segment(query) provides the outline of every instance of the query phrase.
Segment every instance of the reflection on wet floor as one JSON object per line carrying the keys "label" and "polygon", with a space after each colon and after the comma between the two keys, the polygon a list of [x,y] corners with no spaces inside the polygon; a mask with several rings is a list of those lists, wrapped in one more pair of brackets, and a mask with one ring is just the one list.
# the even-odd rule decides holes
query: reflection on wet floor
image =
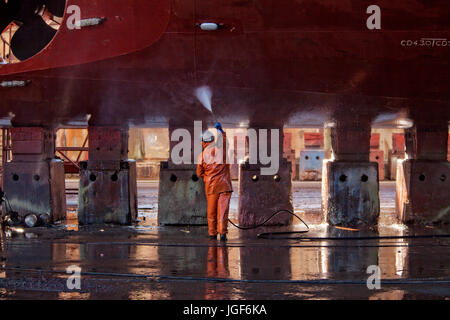
{"label": "reflection on wet floor", "polygon": [[[157,184],[147,183],[141,187],[139,223],[132,227],[110,226],[77,226],[76,207],[69,210],[67,222],[48,228],[32,228],[8,238],[2,232],[1,245],[0,298],[99,299],[339,299],[345,298],[376,299],[450,298],[450,281],[448,265],[450,261],[449,238],[429,238],[307,241],[282,239],[265,240],[257,237],[258,233],[270,231],[303,230],[304,226],[298,224],[291,227],[262,227],[255,230],[243,231],[230,227],[229,240],[226,244],[208,239],[206,227],[179,226],[159,227],[156,220]],[[395,191],[390,184],[382,184],[382,210],[384,216],[377,231],[359,231],[340,229],[322,225],[312,225],[308,237],[340,237],[425,235],[450,233],[450,227],[409,228],[392,223],[393,212],[390,199]],[[316,200],[320,198],[320,184],[309,184],[304,188],[294,184],[294,200],[297,211],[305,216],[315,214]],[[66,268],[74,265],[79,266],[82,272],[81,291],[68,290]],[[372,265],[380,266],[382,283],[380,290],[368,290],[367,285],[367,268]],[[232,208],[232,220],[236,221],[236,202]]]}
{"label": "reflection on wet floor", "polygon": [[73,207],[71,207],[67,209],[67,212],[66,221],[63,221],[63,223],[66,229],[70,231],[78,231],[78,220],[77,209]]}

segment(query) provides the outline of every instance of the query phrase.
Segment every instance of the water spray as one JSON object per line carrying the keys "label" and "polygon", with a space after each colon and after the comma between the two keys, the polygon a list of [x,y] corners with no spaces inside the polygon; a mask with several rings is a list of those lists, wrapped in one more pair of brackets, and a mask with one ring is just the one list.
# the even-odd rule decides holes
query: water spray
{"label": "water spray", "polygon": [[204,86],[197,88],[195,91],[195,95],[200,102],[201,102],[205,109],[207,109],[210,113],[214,115],[213,111],[212,110],[212,92],[209,86]]}
{"label": "water spray", "polygon": [[[213,122],[215,123],[214,125],[218,131],[222,134],[223,134],[223,130],[220,125],[217,121],[217,119],[212,109],[212,91],[210,87],[208,86],[201,86],[196,89],[194,93],[197,98],[201,103],[204,107],[206,109],[210,112],[213,117]],[[221,138],[218,142],[217,146],[220,147],[222,146]],[[219,127],[215,126],[219,124]]]}

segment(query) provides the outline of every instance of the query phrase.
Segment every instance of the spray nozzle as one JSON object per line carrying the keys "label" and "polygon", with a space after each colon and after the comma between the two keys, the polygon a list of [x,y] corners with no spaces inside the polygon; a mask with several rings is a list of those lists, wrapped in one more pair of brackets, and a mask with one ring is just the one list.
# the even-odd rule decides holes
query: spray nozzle
{"label": "spray nozzle", "polygon": [[220,122],[216,122],[214,125],[215,128],[223,134],[224,132],[222,126]]}

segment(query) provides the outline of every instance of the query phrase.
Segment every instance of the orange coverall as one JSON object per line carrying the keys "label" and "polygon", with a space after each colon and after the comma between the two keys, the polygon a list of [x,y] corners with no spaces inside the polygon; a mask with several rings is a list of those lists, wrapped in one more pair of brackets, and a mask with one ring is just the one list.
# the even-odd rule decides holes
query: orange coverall
{"label": "orange coverall", "polygon": [[207,217],[210,236],[216,236],[218,233],[222,235],[227,233],[229,208],[232,191],[232,186],[229,165],[225,163],[225,151],[224,154],[224,159],[221,163],[213,162],[209,160],[211,156],[214,156],[220,152],[218,148],[210,145],[212,142],[206,143],[202,141],[203,151],[198,158],[197,172],[197,176],[203,178],[205,185],[205,191],[207,199]]}

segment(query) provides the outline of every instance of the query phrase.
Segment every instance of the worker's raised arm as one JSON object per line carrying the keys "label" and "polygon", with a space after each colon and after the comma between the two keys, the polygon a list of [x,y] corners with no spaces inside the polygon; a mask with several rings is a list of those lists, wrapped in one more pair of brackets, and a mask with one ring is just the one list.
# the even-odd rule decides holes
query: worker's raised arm
{"label": "worker's raised arm", "polygon": [[223,155],[222,163],[225,164],[227,159],[227,151],[226,134],[224,131],[220,122],[216,122],[214,125],[214,126],[217,130],[218,136],[217,140],[216,147],[222,150],[222,157]]}
{"label": "worker's raised arm", "polygon": [[198,158],[197,171],[197,175],[198,177],[202,177],[204,176],[203,159],[203,153],[201,153]]}

